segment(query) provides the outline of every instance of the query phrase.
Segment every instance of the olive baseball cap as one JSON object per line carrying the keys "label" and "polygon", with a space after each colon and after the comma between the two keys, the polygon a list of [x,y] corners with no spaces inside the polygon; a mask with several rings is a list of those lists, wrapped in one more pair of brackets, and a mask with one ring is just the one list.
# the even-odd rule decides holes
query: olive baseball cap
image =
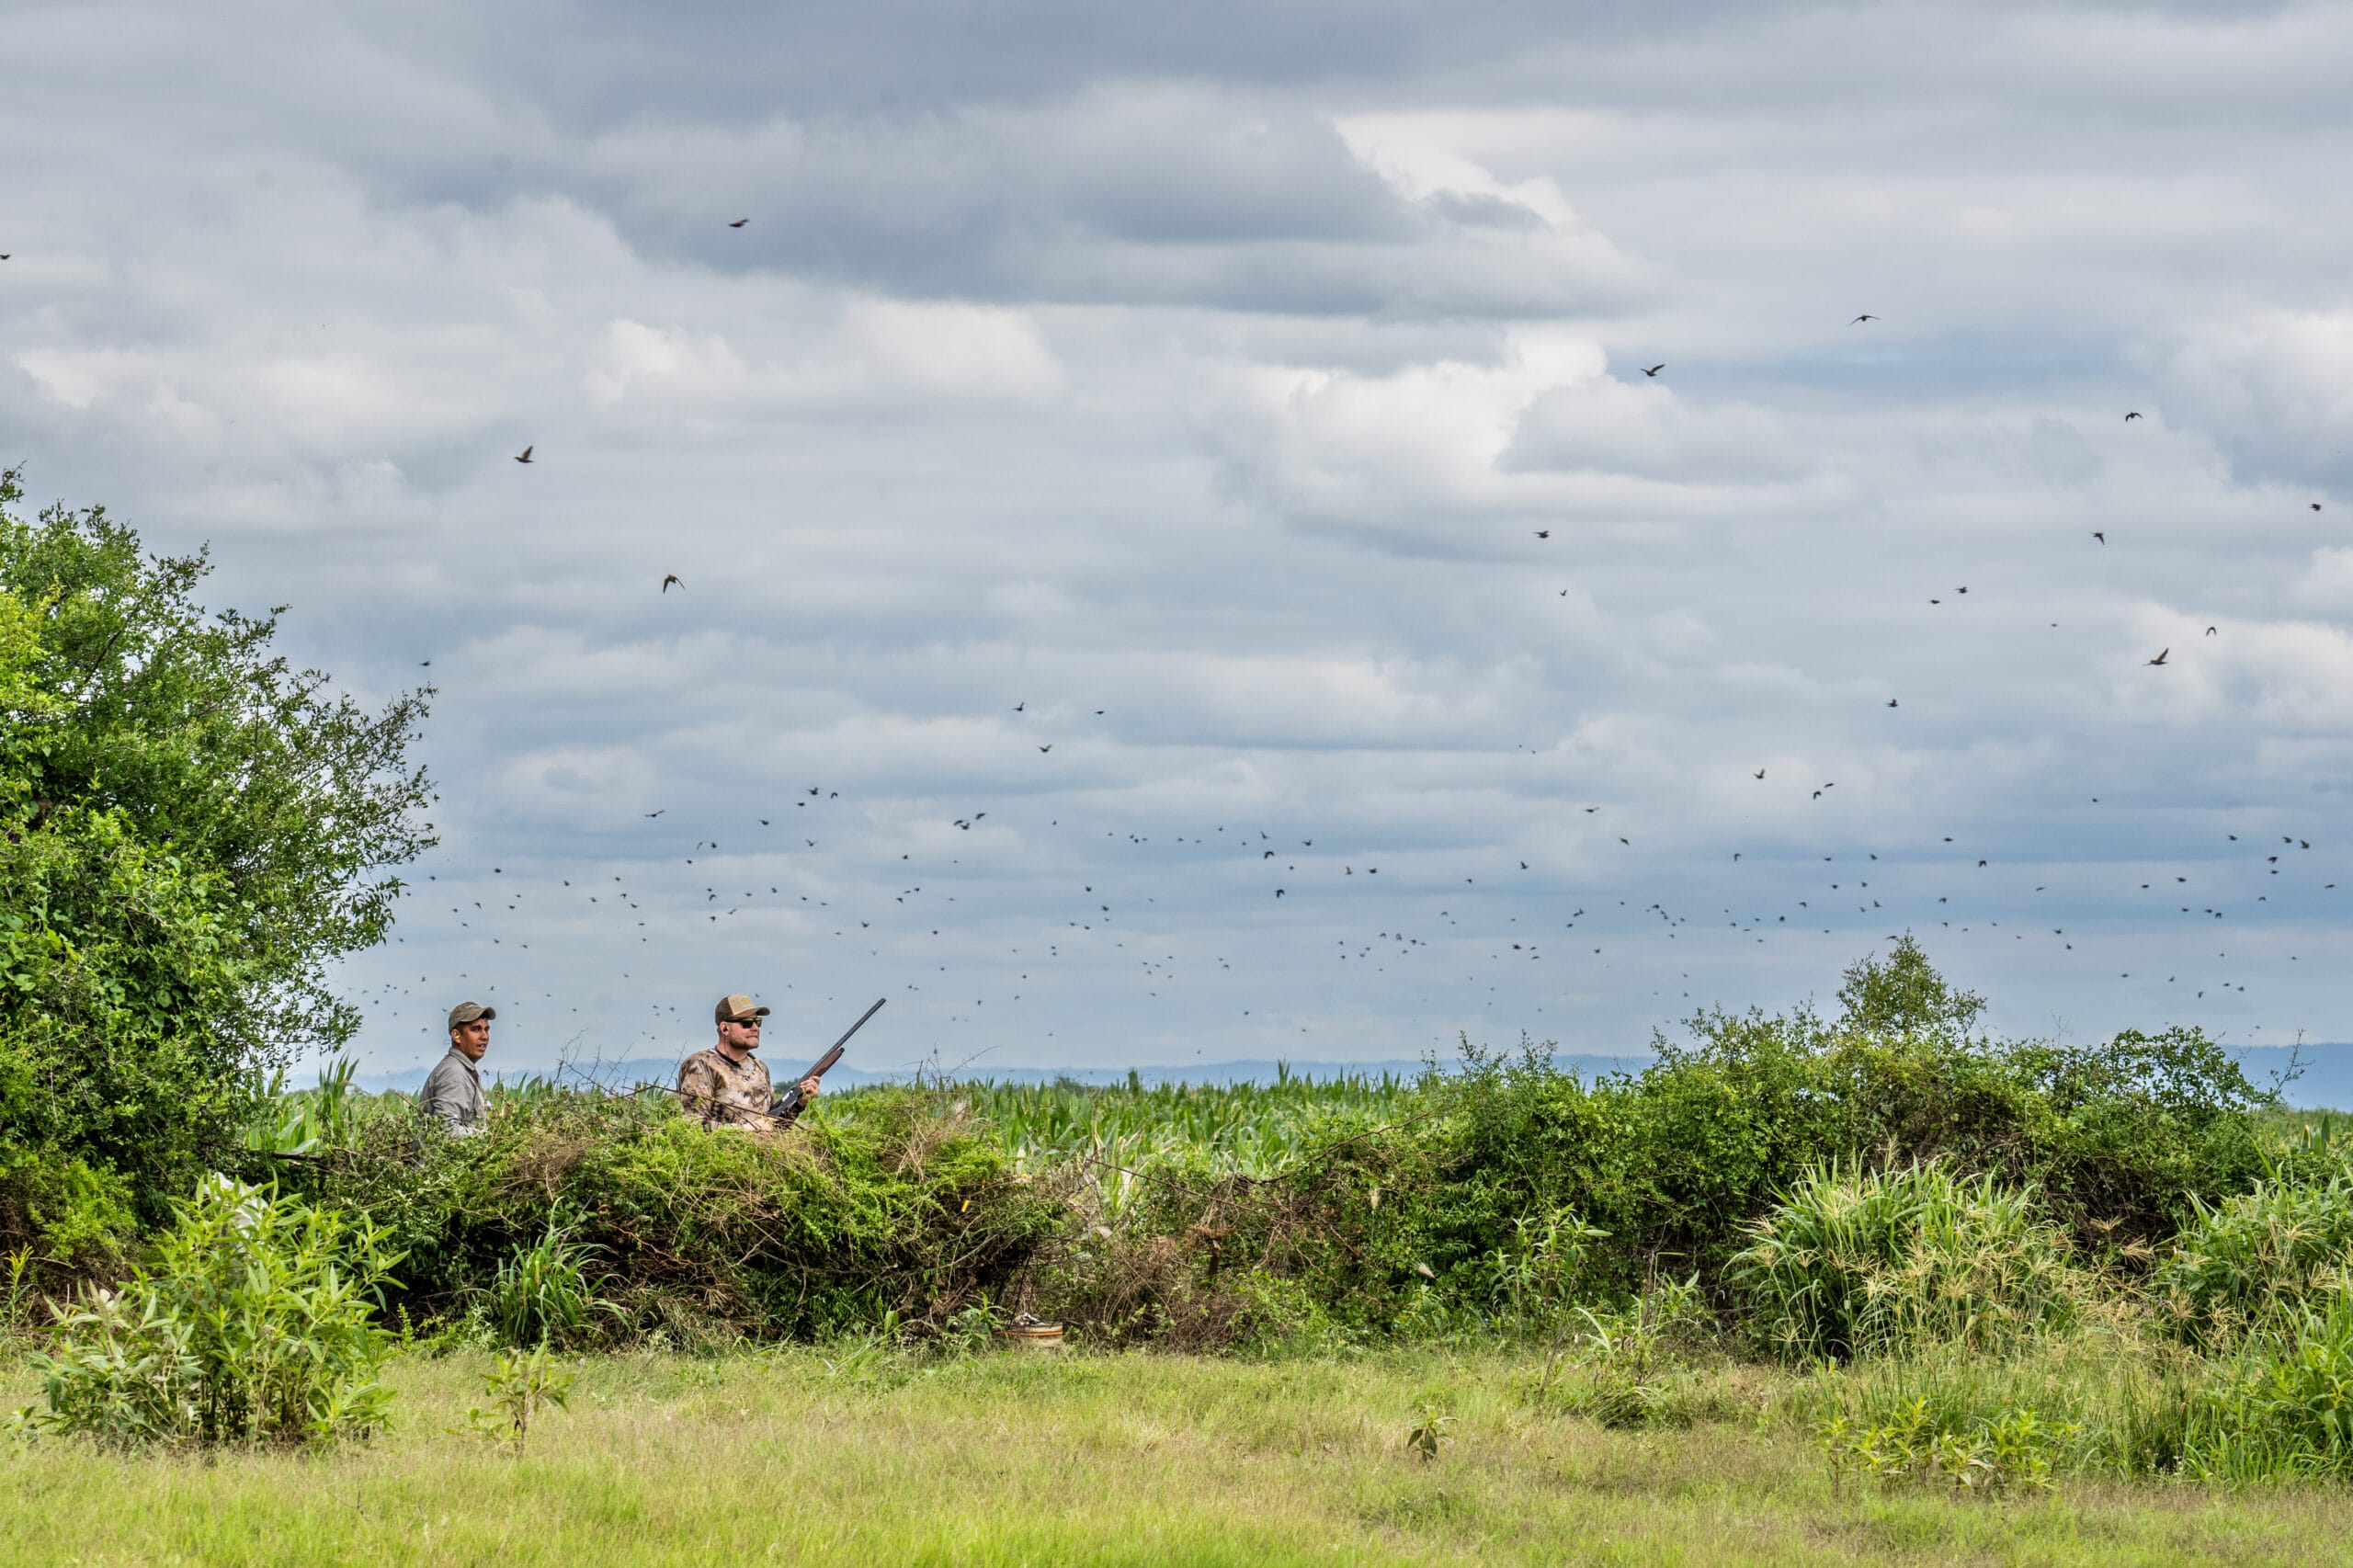
{"label": "olive baseball cap", "polygon": [[769,1016],[771,1009],[756,1002],[752,997],[742,994],[732,994],[719,1000],[715,1007],[715,1022],[747,1021],[750,1017]]}
{"label": "olive baseball cap", "polygon": [[449,1028],[453,1029],[478,1020],[495,1019],[495,1009],[472,1001],[465,1001],[452,1008],[449,1016]]}

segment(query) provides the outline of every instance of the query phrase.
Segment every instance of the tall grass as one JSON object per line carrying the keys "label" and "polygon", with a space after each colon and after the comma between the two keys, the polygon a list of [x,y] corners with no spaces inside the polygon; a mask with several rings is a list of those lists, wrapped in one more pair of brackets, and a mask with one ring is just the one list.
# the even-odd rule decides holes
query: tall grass
{"label": "tall grass", "polygon": [[2268,1181],[2212,1207],[2193,1197],[2194,1216],[2155,1271],[2152,1284],[2176,1323],[2197,1343],[2223,1348],[2276,1313],[2345,1290],[2353,1281],[2353,1180],[2339,1173],[2322,1183]]}
{"label": "tall grass", "polygon": [[1732,1260],[1729,1283],[1749,1311],[1753,1332],[1761,1343],[1790,1358],[1851,1358],[1947,1345],[1988,1351],[2067,1326],[2084,1296],[2083,1280],[2068,1265],[2064,1237],[2040,1211],[2032,1190],[2006,1188],[1988,1176],[1967,1179],[1934,1164],[1869,1173],[1831,1164],[1813,1166],[1767,1217],[1752,1225],[1753,1243]]}

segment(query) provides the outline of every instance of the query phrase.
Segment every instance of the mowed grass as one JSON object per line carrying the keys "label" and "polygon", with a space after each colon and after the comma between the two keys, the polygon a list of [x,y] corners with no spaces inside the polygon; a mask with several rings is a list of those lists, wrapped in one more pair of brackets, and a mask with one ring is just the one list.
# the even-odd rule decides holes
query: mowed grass
{"label": "mowed grass", "polygon": [[[710,1361],[638,1355],[585,1362],[570,1411],[545,1415],[524,1456],[455,1434],[484,1362],[472,1355],[396,1363],[398,1425],[371,1444],[308,1455],[115,1456],[68,1443],[0,1447],[0,1561],[44,1563],[551,1563],[720,1562],[1276,1564],[1295,1562],[1708,1563],[1969,1562],[2131,1564],[2345,1561],[2353,1533],[2353,1495],[2319,1488],[2240,1493],[2168,1483],[2068,1483],[2056,1494],[1991,1500],[1835,1483],[1802,1430],[1765,1413],[1773,1390],[1752,1389],[1759,1419],[1626,1434],[1529,1408],[1529,1364],[1417,1350],[1325,1363],[1007,1353],[838,1372],[822,1351]],[[1425,1463],[1404,1441],[1426,1403],[1453,1416],[1440,1457]],[[21,1377],[6,1380],[12,1403],[30,1395]]]}

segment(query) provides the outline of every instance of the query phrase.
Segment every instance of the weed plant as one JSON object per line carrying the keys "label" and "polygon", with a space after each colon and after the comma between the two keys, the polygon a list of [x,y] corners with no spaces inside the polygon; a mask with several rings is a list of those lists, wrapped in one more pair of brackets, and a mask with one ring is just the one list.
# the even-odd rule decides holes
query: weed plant
{"label": "weed plant", "polygon": [[369,1433],[381,1424],[390,1396],[377,1379],[390,1339],[372,1321],[376,1288],[397,1261],[371,1224],[216,1176],[206,1179],[155,1244],[154,1257],[119,1291],[95,1290],[61,1316],[51,1346],[31,1358],[46,1391],[47,1411],[27,1414],[26,1424],[37,1431],[85,1436],[116,1445],[150,1442],[292,1442]]}

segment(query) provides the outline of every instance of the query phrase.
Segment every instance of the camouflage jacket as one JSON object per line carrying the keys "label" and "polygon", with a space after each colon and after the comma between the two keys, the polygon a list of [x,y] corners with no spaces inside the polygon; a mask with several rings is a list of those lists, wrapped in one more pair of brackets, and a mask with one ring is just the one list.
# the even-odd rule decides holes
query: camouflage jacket
{"label": "camouflage jacket", "polygon": [[677,1089],[689,1113],[697,1116],[708,1125],[739,1127],[753,1131],[772,1131],[781,1124],[767,1113],[772,1100],[770,1074],[757,1056],[749,1056],[740,1064],[731,1062],[714,1047],[699,1051],[681,1063]]}

